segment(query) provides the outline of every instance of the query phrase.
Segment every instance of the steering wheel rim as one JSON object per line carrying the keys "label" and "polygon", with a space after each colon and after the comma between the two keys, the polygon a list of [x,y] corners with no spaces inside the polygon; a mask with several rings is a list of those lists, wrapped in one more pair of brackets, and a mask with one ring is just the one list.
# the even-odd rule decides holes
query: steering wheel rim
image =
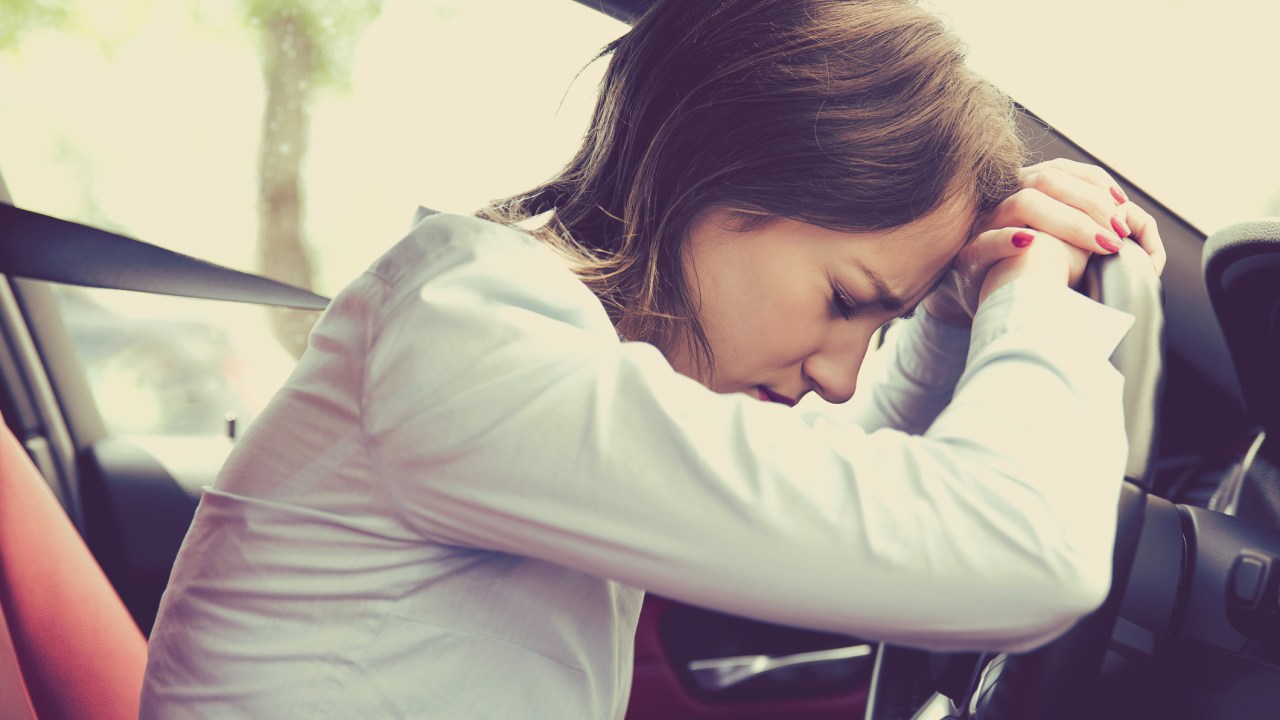
{"label": "steering wheel rim", "polygon": [[[1103,603],[1057,639],[1031,652],[998,657],[985,672],[971,704],[979,710],[971,716],[969,707],[960,708],[963,717],[975,717],[979,720],[1012,720],[1032,717],[1050,719],[1082,717],[1091,696],[1088,691],[1097,680],[1118,616],[1142,530],[1155,445],[1159,397],[1162,389],[1163,321],[1159,283],[1143,250],[1128,242],[1118,254],[1094,257],[1086,273],[1081,292],[1104,304],[1133,314],[1136,323],[1111,358],[1125,378],[1126,431],[1130,444],[1125,481],[1119,505],[1111,587]],[[876,706],[886,704],[880,689],[904,686],[886,661],[886,646],[880,645],[866,716],[867,720],[886,718]]]}

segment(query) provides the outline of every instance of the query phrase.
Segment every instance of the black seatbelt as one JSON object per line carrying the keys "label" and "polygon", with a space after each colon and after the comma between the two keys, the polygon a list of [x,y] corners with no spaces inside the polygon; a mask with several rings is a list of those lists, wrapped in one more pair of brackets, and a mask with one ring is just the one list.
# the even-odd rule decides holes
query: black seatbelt
{"label": "black seatbelt", "polygon": [[22,209],[0,202],[0,274],[92,287],[135,291],[166,295],[320,310],[328,306],[327,298],[299,288],[256,275],[231,269],[108,231]]}

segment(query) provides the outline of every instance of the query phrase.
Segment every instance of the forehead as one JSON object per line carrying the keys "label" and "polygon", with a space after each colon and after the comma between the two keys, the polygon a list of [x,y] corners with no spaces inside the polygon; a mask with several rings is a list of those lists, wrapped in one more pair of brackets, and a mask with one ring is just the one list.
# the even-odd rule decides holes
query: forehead
{"label": "forehead", "polygon": [[857,270],[866,271],[879,278],[890,293],[899,297],[917,300],[935,284],[967,242],[974,220],[972,203],[952,201],[922,218],[907,225],[887,230],[856,234],[858,242],[846,244],[845,260]]}

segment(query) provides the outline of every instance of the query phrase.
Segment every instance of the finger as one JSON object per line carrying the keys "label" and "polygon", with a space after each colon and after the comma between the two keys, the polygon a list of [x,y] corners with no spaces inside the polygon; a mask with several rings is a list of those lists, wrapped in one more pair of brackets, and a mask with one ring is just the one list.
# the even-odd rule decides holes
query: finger
{"label": "finger", "polygon": [[1078,254],[1086,259],[1088,254],[1046,233],[1038,232],[1028,228],[999,228],[978,234],[960,254],[952,265],[960,282],[956,282],[960,303],[971,316],[977,312],[984,292],[989,291],[987,277],[1008,259],[1015,264],[1031,261],[1038,254],[1050,258],[1057,253],[1065,257],[1059,263],[1038,263],[1043,272],[1052,273],[1055,266],[1062,269],[1061,281],[1069,281],[1069,269],[1066,260],[1070,254]]}
{"label": "finger", "polygon": [[1107,192],[1113,199],[1113,204],[1118,205],[1128,202],[1128,198],[1118,182],[1104,169],[1096,165],[1076,161],[1063,158],[1056,158],[1025,168],[1024,171],[1034,171],[1038,168],[1051,167],[1075,177]]}
{"label": "finger", "polygon": [[1126,214],[1123,209],[1117,207],[1115,197],[1105,188],[1050,163],[1043,163],[1024,169],[1021,175],[1024,187],[1036,189],[1054,199],[1084,212],[1101,227],[1110,229],[1120,238],[1127,237],[1131,231],[1126,221]]}
{"label": "finger", "polygon": [[980,283],[988,270],[999,261],[1025,253],[1036,240],[1038,232],[1024,227],[1006,227],[980,233],[973,241],[966,245],[953,264],[954,269],[968,283]]}
{"label": "finger", "polygon": [[1055,243],[1064,248],[1055,238],[1028,228],[1010,227],[985,231],[976,236],[962,251],[953,263],[953,267],[958,277],[958,292],[960,304],[970,316],[974,315],[981,300],[981,294],[989,271],[999,263],[1007,259],[1028,255],[1034,247],[1047,243]]}
{"label": "finger", "polygon": [[1161,275],[1167,263],[1167,255],[1154,218],[1146,211],[1132,203],[1128,203],[1124,207],[1132,232],[1130,237],[1142,247],[1150,256],[1156,271],[1157,276]]}
{"label": "finger", "polygon": [[988,227],[1028,227],[1048,233],[1081,249],[1102,254],[1109,254],[1117,251],[1121,241],[1115,230],[1097,223],[1089,214],[1062,202],[1034,188],[1022,188],[996,207],[988,219]]}
{"label": "finger", "polygon": [[[1105,187],[1118,206],[1116,214],[1107,219],[1116,235],[1133,238],[1151,257],[1159,275],[1167,263],[1167,255],[1153,217],[1128,199],[1124,191],[1111,175],[1098,166],[1074,161],[1063,158],[1058,158],[1023,169],[1024,182],[1038,174],[1059,173],[1070,175],[1097,188]],[[1137,230],[1139,225],[1144,229],[1145,236]],[[1097,219],[1096,209],[1091,216]]]}

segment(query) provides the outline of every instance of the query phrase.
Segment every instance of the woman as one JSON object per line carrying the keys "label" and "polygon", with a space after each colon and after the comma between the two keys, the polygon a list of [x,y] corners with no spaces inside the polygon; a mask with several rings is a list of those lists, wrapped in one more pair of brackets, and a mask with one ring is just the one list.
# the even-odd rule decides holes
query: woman
{"label": "woman", "polygon": [[[1130,320],[1069,290],[1090,252],[1111,253],[1129,235],[1162,259],[1156,228],[1097,168],[1054,162],[1025,169],[1008,99],[966,69],[958,40],[915,4],[891,0],[662,2],[615,44],[595,116],[580,153],[549,184],[468,217],[431,215],[332,302],[294,375],[242,440],[201,505],[179,556],[152,637],[142,716],[295,717],[622,718],[629,690],[634,627],[644,590],[757,618],[939,649],[1025,649],[1054,638],[1105,596],[1124,453],[1119,378],[1106,361]],[[859,391],[854,393],[864,352],[881,325],[921,305]],[[804,412],[788,407],[810,392],[844,408]]]}

